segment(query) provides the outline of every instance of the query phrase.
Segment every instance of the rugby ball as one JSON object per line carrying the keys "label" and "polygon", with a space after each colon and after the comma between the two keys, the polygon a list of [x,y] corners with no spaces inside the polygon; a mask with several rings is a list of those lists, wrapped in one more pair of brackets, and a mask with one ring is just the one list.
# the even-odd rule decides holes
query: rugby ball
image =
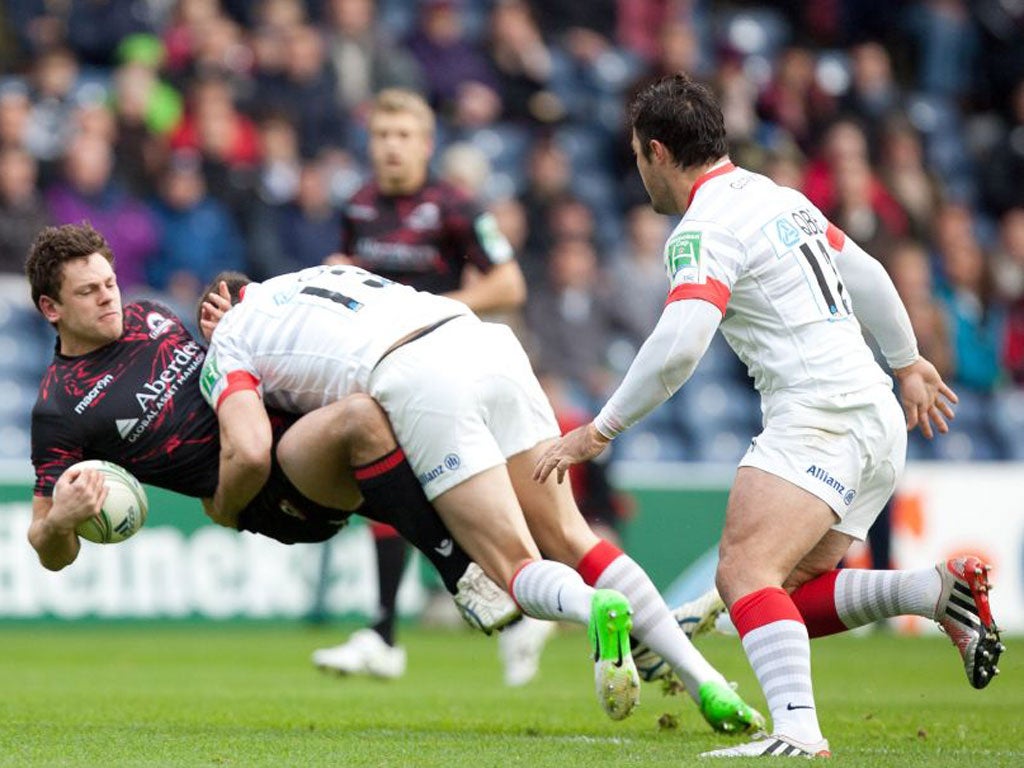
{"label": "rugby ball", "polygon": [[124,541],[136,533],[145,523],[148,511],[148,499],[145,489],[131,473],[117,464],[103,460],[87,460],[75,464],[69,469],[91,469],[100,471],[103,475],[108,494],[99,513],[79,524],[76,529],[78,535],[92,542],[106,544]]}

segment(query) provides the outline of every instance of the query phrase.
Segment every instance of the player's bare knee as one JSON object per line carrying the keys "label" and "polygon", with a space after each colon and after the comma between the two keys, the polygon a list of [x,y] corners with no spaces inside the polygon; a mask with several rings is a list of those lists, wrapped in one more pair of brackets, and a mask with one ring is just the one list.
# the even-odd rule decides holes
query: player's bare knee
{"label": "player's bare knee", "polygon": [[371,454],[379,455],[394,449],[397,444],[385,413],[373,398],[361,393],[348,396],[342,401],[343,411],[338,415],[340,428],[344,430],[348,440],[351,445]]}

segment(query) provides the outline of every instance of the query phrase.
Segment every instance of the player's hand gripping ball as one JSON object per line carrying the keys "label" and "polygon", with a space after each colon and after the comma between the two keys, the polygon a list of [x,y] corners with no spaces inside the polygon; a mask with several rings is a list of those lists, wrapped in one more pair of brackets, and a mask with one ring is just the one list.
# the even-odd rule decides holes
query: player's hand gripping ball
{"label": "player's hand gripping ball", "polygon": [[104,544],[124,541],[136,533],[145,523],[148,511],[148,499],[145,489],[131,473],[114,463],[102,460],[88,460],[77,463],[70,468],[99,470],[104,476],[104,482],[109,492],[98,514],[80,523],[76,529],[78,535],[90,541]]}

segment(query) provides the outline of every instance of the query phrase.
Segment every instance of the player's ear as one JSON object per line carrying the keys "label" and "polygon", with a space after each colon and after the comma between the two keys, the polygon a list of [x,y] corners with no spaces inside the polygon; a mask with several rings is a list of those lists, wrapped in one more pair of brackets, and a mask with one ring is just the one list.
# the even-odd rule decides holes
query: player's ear
{"label": "player's ear", "polygon": [[650,152],[651,158],[656,161],[662,163],[667,161],[671,162],[671,154],[666,146],[661,142],[656,139],[651,139],[649,142]]}
{"label": "player's ear", "polygon": [[59,302],[49,296],[41,295],[38,302],[39,310],[46,320],[52,324],[59,320],[61,315],[59,307]]}

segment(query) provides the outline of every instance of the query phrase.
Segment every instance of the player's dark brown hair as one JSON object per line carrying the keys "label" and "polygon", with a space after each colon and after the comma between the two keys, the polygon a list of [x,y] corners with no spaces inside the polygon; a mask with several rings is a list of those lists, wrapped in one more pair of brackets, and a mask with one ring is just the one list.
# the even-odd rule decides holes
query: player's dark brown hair
{"label": "player's dark brown hair", "polygon": [[226,270],[217,274],[199,295],[196,308],[196,326],[201,328],[202,308],[203,302],[208,294],[217,292],[220,283],[224,282],[228,289],[232,306],[238,303],[241,299],[241,289],[246,285],[254,281],[242,272]]}
{"label": "player's dark brown hair", "polygon": [[43,228],[34,240],[25,263],[25,273],[29,283],[33,302],[38,309],[41,296],[45,295],[55,299],[59,296],[64,274],[64,265],[69,261],[90,256],[94,253],[99,253],[113,265],[114,257],[110,247],[104,237],[87,222],[79,224],[69,224]]}
{"label": "player's dark brown hair", "polygon": [[690,168],[716,161],[728,153],[728,147],[723,114],[717,100],[708,88],[683,74],[666,77],[640,91],[634,99],[630,108],[632,126],[645,159],[651,158],[650,140],[657,140],[666,146],[680,168]]}

